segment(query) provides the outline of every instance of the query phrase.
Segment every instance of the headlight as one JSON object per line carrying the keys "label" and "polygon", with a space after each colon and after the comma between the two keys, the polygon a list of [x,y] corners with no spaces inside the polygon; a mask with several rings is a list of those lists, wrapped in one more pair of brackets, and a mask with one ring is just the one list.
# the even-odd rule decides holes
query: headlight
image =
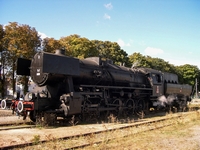
{"label": "headlight", "polygon": [[32,99],[33,95],[32,97],[32,93],[29,93],[28,95],[28,99]]}
{"label": "headlight", "polygon": [[35,98],[35,94],[30,92],[28,94],[27,92],[24,98],[25,101],[30,101],[34,99]]}

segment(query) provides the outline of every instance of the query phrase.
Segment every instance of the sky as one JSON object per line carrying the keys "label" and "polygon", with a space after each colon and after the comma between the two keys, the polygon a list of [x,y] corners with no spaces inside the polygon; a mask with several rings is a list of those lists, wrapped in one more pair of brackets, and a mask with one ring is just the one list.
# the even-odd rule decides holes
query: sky
{"label": "sky", "polygon": [[176,66],[188,64],[196,66],[200,69],[200,0],[121,0],[0,0],[0,24],[5,25],[9,24],[9,22],[17,22],[20,24],[26,24],[36,29],[40,33],[42,37],[51,37],[57,39],[71,35],[77,34],[90,40],[96,40],[116,42],[120,45],[122,49],[130,55],[135,52],[140,53],[145,56],[150,56],[154,58],[160,58]]}

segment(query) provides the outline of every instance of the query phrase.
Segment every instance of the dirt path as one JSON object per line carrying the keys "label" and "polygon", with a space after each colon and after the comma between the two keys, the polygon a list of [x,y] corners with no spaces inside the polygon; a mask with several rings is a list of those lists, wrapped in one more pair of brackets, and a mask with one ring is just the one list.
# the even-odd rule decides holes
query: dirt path
{"label": "dirt path", "polygon": [[12,110],[4,110],[0,109],[0,125],[5,124],[13,124],[11,123],[15,124],[22,123],[30,122],[30,120],[27,116],[27,119],[25,120],[22,119],[22,116],[16,116],[16,114],[12,114]]}
{"label": "dirt path", "polygon": [[[65,137],[67,135],[83,134],[83,133],[95,131],[99,131],[105,129],[110,129],[115,127],[116,126],[120,126],[120,124],[86,124],[88,125],[80,125],[64,127],[45,128],[37,127],[39,128],[26,129],[4,130],[0,132],[0,147],[13,144],[29,142],[34,140],[38,137],[42,140],[50,140],[52,139]],[[142,149],[153,149],[150,147],[145,147],[145,144],[149,143],[155,145],[155,144],[160,145],[159,149],[170,149],[170,145],[172,149],[180,149],[180,148],[185,150],[189,148],[190,148],[191,144],[196,144],[195,146],[200,149],[200,124],[198,121],[197,124],[191,124],[190,126],[186,126],[182,128],[177,128],[175,125],[175,128],[171,130],[172,129],[167,129],[167,131],[161,130],[162,131],[157,131],[151,135],[145,135],[142,139],[141,137],[141,141],[144,140],[144,147],[137,148]],[[110,144],[105,148],[108,149],[116,149],[113,147],[117,147],[122,146],[127,147],[127,149],[133,149],[130,147],[134,146],[137,147],[139,143],[137,140],[135,142],[135,137],[130,139],[130,143],[125,143],[129,141],[128,140],[124,141],[121,141],[119,145],[116,146],[115,144],[119,144],[119,142],[117,142],[112,146],[112,143],[108,143]],[[15,121],[22,120],[22,118],[18,119],[18,117],[16,116],[8,116],[10,117],[2,116],[4,117],[0,117],[0,122],[11,121],[9,120]],[[183,124],[183,125],[192,123],[191,120],[189,122],[186,117],[185,119],[184,117]],[[176,131],[180,130],[179,129],[184,131],[181,131],[180,135],[176,136]],[[6,110],[2,113],[8,113],[10,112]],[[97,148],[91,147],[91,149],[99,149]],[[161,145],[165,145],[165,147],[161,147]],[[147,138],[146,141],[143,139]],[[3,111],[0,111],[1,114],[2,112]],[[124,140],[125,138],[121,139]],[[155,147],[152,148],[155,149]],[[168,134],[169,131],[169,136]]]}

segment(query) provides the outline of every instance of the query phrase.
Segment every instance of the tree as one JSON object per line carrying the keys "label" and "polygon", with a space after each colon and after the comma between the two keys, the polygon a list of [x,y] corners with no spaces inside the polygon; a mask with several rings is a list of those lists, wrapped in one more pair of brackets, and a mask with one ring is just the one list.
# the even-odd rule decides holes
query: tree
{"label": "tree", "polygon": [[146,57],[139,53],[133,53],[133,54],[129,56],[130,64],[131,62],[132,66],[142,67],[151,68],[151,64],[149,60],[148,62],[148,59]]}
{"label": "tree", "polygon": [[179,82],[182,83],[189,84],[194,86],[195,85],[195,81],[196,77],[198,79],[200,78],[200,74],[199,74],[200,72],[197,66],[186,64],[184,65],[179,66],[175,67],[177,68],[177,73],[179,78]]}
{"label": "tree", "polygon": [[42,45],[43,51],[53,53],[55,53],[56,48],[57,49],[61,49],[62,47],[59,41],[54,39],[55,38],[45,38],[44,40],[43,38]]}
{"label": "tree", "polygon": [[174,65],[170,64],[162,59],[158,58],[153,58],[149,56],[143,56],[142,54],[138,53],[133,53],[133,54],[129,56],[129,58],[131,63],[136,65],[136,63],[138,67],[143,67],[150,68],[158,70],[165,72],[176,73],[176,69]]}
{"label": "tree", "polygon": [[129,61],[128,54],[123,50],[121,48],[116,42],[104,41],[92,40],[92,41],[95,45],[96,49],[98,50],[99,56],[103,57],[101,58],[111,59],[114,63],[119,65],[121,64],[125,64],[127,66],[129,65]]}
{"label": "tree", "polygon": [[2,97],[4,97],[4,89],[5,91],[4,86],[5,80],[4,71],[5,66],[4,68],[4,66],[5,62],[4,64],[5,60],[5,57],[3,55],[3,40],[4,34],[3,25],[0,25],[0,92]]}
{"label": "tree", "polygon": [[150,62],[152,70],[153,69],[159,70],[165,72],[176,73],[176,70],[174,65],[170,64],[168,64],[170,63],[163,60],[164,59],[157,58],[153,58],[149,56],[149,58],[147,55],[147,61]]}
{"label": "tree", "polygon": [[81,59],[89,57],[97,56],[98,55],[98,51],[96,49],[95,45],[88,39],[83,37],[83,38],[78,35],[74,34],[75,35],[71,35],[66,37],[62,37],[59,41],[61,45],[66,51],[66,55],[79,58]]}
{"label": "tree", "polygon": [[[8,62],[7,66],[8,65],[11,71],[12,81],[13,92],[15,92],[15,78],[16,64],[17,58],[21,57],[22,58],[32,58],[33,56],[40,47],[41,43],[41,39],[38,33],[35,28],[33,28],[27,25],[21,25],[16,22],[11,22],[7,25],[6,25],[4,30],[5,34],[4,38],[3,39],[4,51],[6,51],[6,57]],[[28,86],[28,78],[24,78],[26,84],[24,89],[27,90]]]}
{"label": "tree", "polygon": [[3,25],[0,24],[0,52],[4,51],[3,50],[3,42],[4,32]]}

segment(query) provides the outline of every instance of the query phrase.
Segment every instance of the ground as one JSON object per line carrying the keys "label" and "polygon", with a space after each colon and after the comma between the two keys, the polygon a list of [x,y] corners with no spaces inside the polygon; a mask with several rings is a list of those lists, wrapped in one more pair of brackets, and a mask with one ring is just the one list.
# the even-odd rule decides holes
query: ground
{"label": "ground", "polygon": [[[189,150],[187,149],[195,150],[200,149],[200,123],[199,119],[196,121],[188,121],[186,124],[184,119],[182,123],[177,123],[175,126],[169,127],[155,131],[146,132],[141,134],[135,135],[129,137],[116,139],[107,143],[104,143],[105,145],[94,146],[94,145],[87,149],[114,149],[118,146],[118,149],[164,149],[162,150],[171,149],[176,149]],[[81,125],[64,127],[50,128],[41,128],[23,129],[19,129],[10,131],[6,130],[2,130],[0,133],[0,148],[7,145],[19,143],[23,142],[36,140],[37,136],[41,139],[52,139],[56,137],[62,137],[67,135],[78,134],[91,131],[111,128],[117,124],[109,124],[108,126],[104,124],[87,124],[85,125]],[[16,115],[12,115],[11,110],[0,110],[0,123],[14,121],[22,121],[22,118],[18,118]],[[38,148],[33,148],[36,149]]]}

